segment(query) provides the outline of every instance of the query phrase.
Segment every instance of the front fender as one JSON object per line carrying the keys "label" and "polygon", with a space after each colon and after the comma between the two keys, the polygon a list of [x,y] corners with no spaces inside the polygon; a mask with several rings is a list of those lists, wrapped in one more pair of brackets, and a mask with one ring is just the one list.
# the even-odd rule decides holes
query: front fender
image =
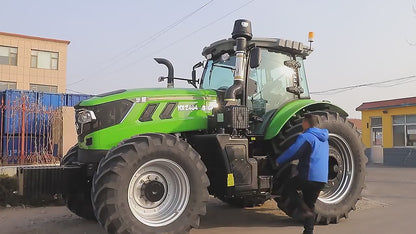
{"label": "front fender", "polygon": [[275,113],[268,125],[264,138],[266,140],[271,139],[277,135],[283,127],[294,115],[314,111],[329,111],[339,113],[342,117],[347,117],[348,115],[343,109],[335,105],[328,102],[320,102],[308,99],[299,99],[301,100],[296,100],[288,103]]}

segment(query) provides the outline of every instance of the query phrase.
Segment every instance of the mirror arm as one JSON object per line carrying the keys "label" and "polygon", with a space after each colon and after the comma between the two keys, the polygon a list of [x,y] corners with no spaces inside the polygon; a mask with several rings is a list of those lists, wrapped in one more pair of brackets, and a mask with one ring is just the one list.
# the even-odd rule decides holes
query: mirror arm
{"label": "mirror arm", "polygon": [[[185,81],[189,84],[190,84],[196,88],[197,88],[197,85],[195,84],[199,83],[199,80],[195,80],[195,83],[193,79],[182,78],[178,77],[172,77],[173,80],[178,80]],[[161,82],[162,82],[166,79],[169,79],[169,77],[166,77],[162,76],[160,77],[159,77],[158,81]]]}

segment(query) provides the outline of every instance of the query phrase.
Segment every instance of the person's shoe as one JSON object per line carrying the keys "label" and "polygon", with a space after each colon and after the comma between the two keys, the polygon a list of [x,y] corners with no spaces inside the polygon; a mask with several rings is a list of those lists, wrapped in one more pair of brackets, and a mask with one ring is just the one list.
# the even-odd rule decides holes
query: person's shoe
{"label": "person's shoe", "polygon": [[303,231],[303,233],[301,234],[313,234],[313,231]]}
{"label": "person's shoe", "polygon": [[293,211],[295,210],[295,206],[291,201],[289,198],[285,198],[287,199],[281,200],[279,199],[277,203],[277,207],[288,215],[288,216],[293,217]]}

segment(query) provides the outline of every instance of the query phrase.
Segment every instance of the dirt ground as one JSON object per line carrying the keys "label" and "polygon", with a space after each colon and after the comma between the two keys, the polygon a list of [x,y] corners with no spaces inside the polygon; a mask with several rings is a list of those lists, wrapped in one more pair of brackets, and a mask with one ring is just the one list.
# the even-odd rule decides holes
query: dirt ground
{"label": "dirt ground", "polygon": [[[364,197],[359,203],[356,211],[351,212],[349,220],[344,219],[336,225],[317,226],[317,233],[409,233],[413,233],[414,218],[413,211],[416,207],[416,183],[414,179],[416,175],[416,168],[368,168],[367,187],[363,193]],[[207,215],[202,218],[200,229],[192,230],[191,234],[206,234],[235,233],[243,234],[262,233],[301,233],[302,228],[276,208],[276,204],[270,201],[261,207],[242,209],[233,208],[212,197],[207,208]],[[81,219],[71,213],[64,207],[50,207],[34,208],[13,207],[0,209],[0,233],[33,234],[69,234],[80,233],[91,234],[106,233],[97,223]]]}

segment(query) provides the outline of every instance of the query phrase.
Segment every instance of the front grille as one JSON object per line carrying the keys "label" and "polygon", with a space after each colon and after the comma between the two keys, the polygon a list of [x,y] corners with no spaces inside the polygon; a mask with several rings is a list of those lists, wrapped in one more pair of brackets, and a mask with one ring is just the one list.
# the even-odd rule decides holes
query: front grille
{"label": "front grille", "polygon": [[91,133],[120,123],[124,118],[132,106],[133,102],[129,100],[123,99],[124,100],[119,100],[93,106],[84,107],[80,106],[76,106],[76,120],[77,122],[79,112],[85,110],[90,110],[94,112],[97,119],[92,122],[84,124],[76,123],[77,127],[78,141],[83,142],[85,136]]}

